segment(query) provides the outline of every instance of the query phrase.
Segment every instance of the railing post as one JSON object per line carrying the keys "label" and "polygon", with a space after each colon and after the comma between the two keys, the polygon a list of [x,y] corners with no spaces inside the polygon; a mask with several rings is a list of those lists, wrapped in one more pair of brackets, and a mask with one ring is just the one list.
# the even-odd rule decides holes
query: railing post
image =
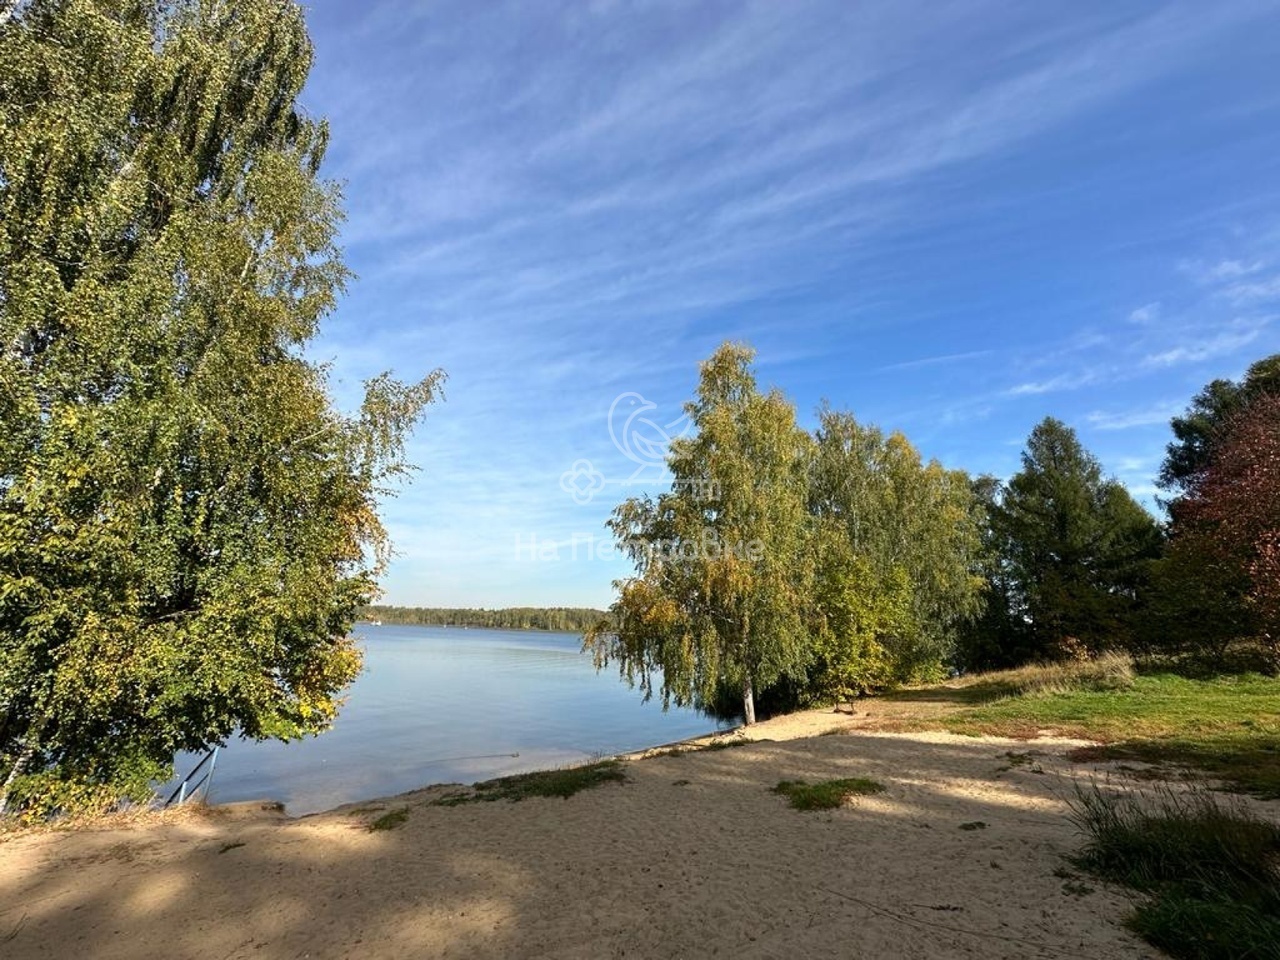
{"label": "railing post", "polygon": [[209,771],[206,778],[204,788],[204,794],[205,802],[207,803],[219,753],[220,747],[214,746]]}

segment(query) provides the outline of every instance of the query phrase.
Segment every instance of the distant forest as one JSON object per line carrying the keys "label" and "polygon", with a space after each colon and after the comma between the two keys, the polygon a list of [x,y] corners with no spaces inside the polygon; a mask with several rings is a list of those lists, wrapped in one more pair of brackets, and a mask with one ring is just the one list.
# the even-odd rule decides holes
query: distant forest
{"label": "distant forest", "polygon": [[481,628],[583,632],[596,625],[606,616],[604,611],[587,608],[541,608],[469,609],[423,608],[375,605],[364,608],[359,615],[361,620],[408,625],[441,626],[460,626]]}

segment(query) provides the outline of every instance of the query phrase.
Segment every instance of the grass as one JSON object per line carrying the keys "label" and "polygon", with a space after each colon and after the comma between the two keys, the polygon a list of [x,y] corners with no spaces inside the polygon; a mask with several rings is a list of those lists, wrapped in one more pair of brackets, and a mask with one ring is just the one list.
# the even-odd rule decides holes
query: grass
{"label": "grass", "polygon": [[1167,788],[1147,797],[1119,796],[1095,789],[1079,792],[1073,805],[1074,819],[1089,839],[1077,865],[1097,875],[1149,894],[1128,920],[1131,927],[1152,944],[1184,960],[1221,960],[1251,958],[1274,960],[1280,959],[1280,826],[1258,818],[1237,802],[1229,802],[1203,790],[1176,792]]}
{"label": "grass", "polygon": [[1108,653],[1089,660],[1027,665],[1016,669],[976,674],[953,681],[948,686],[963,693],[969,702],[978,703],[1013,697],[1042,696],[1083,691],[1108,692],[1132,689],[1135,675],[1132,659],[1122,654]]}
{"label": "grass", "polygon": [[881,783],[865,778],[845,778],[810,784],[804,781],[780,781],[773,791],[786,797],[794,809],[806,811],[837,809],[854,796],[867,795],[883,792],[885,788]]}
{"label": "grass", "polygon": [[[1280,798],[1280,679],[1251,675],[1193,679],[1169,673],[1132,676],[1127,686],[1106,688],[1119,674],[1113,665],[1091,673],[1077,672],[1078,687],[1071,688],[1060,674],[1055,680],[1049,668],[1024,668],[1019,679],[977,678],[966,689],[984,691],[986,699],[920,722],[919,726],[942,727],[956,733],[1032,738],[1049,729],[1061,736],[1099,741],[1104,745],[1077,751],[1076,760],[1128,760],[1193,767],[1235,787],[1268,798]],[[1031,691],[994,696],[995,690]]]}
{"label": "grass", "polygon": [[707,752],[714,752],[749,745],[758,742],[743,735],[738,731],[731,735],[717,738],[705,743],[685,743],[669,747],[662,748],[648,752],[648,756],[678,757]]}
{"label": "grass", "polygon": [[1155,765],[1159,774],[1167,776],[1169,767],[1190,768],[1222,781],[1234,789],[1270,800],[1280,799],[1280,736],[1245,733],[1194,737],[1173,737],[1131,741],[1080,748],[1072,752],[1071,759],[1081,762],[1132,760]]}
{"label": "grass", "polygon": [[386,831],[394,829],[402,825],[408,818],[410,810],[406,807],[401,807],[386,812],[369,823],[368,829],[372,832]]}
{"label": "grass", "polygon": [[751,745],[754,741],[746,736],[738,735],[716,739],[698,748],[698,752],[711,752]]}
{"label": "grass", "polygon": [[478,783],[469,791],[448,794],[433,801],[433,805],[452,806],[473,802],[487,802],[505,799],[514,802],[534,797],[556,797],[567,799],[580,791],[597,787],[609,783],[622,783],[627,779],[618,760],[606,760],[581,766],[510,776]]}

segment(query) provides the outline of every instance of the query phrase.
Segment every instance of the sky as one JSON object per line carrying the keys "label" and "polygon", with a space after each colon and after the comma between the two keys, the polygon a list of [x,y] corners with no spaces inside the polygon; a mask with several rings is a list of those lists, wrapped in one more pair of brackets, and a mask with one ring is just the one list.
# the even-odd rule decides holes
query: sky
{"label": "sky", "polygon": [[389,368],[408,380],[442,367],[448,386],[407,447],[417,469],[383,511],[398,552],[384,578],[384,602],[428,606],[607,605],[630,567],[610,546],[605,521],[621,499],[664,488],[659,446],[695,389],[699,362],[727,339],[754,345],[760,386],[781,388],[810,427],[822,401],[909,438],[925,456],[974,473],[1013,474],[1030,428],[1048,414],[1068,422],[1105,468],[1151,508],[1169,421],[1208,380],[1237,376],[1280,344],[1280,2],[963,2],[902,0],[725,2],[462,2],[313,0],[306,9],[317,56],[303,105],[333,128],[325,175],[344,184],[346,260],[358,276],[311,351],[331,365],[336,402],[356,405],[362,380]]}

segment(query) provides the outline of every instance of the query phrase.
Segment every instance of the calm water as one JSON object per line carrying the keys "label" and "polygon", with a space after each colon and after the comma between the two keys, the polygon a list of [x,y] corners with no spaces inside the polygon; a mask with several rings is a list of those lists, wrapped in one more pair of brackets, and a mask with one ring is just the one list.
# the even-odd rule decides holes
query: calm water
{"label": "calm water", "polygon": [[[597,675],[576,634],[361,625],[355,629],[366,651],[365,671],[352,687],[333,729],[317,737],[292,743],[232,741],[219,755],[210,800],[214,802],[267,798],[283,801],[296,816],[344,803],[401,792],[432,783],[473,781],[647,747],[708,732],[724,725],[695,711],[672,709],[664,714],[657,700],[646,703],[609,668]],[[178,770],[185,774],[193,761],[180,757]]]}

